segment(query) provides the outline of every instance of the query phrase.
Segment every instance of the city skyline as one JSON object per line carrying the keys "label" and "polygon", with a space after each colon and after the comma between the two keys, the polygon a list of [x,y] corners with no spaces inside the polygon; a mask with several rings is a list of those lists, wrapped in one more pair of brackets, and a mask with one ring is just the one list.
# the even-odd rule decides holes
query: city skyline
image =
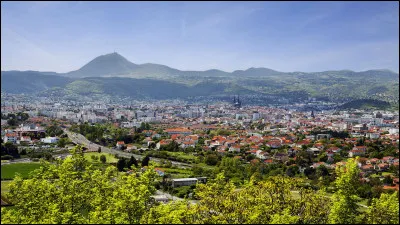
{"label": "city skyline", "polygon": [[209,2],[1,2],[1,10],[2,70],[30,70],[64,72],[76,70],[97,56],[117,52],[135,64],[152,63],[162,64],[181,70],[199,70],[218,69],[229,72],[252,67],[263,67],[285,72],[299,71],[308,72],[349,69],[355,71],[363,71],[373,69],[387,69],[399,73],[399,24],[398,3],[394,2]]}

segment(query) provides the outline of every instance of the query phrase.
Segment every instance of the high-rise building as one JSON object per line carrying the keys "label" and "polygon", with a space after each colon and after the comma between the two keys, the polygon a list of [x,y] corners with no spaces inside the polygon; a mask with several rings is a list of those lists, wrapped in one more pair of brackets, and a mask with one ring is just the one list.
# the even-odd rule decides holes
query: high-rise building
{"label": "high-rise building", "polygon": [[234,107],[238,109],[241,108],[241,102],[239,96],[238,94],[237,100],[235,95],[234,97],[234,102],[233,100]]}

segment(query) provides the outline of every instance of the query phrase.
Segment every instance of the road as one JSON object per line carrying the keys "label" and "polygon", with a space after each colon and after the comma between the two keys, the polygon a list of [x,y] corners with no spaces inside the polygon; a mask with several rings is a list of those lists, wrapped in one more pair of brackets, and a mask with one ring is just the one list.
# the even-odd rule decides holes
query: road
{"label": "road", "polygon": [[[73,142],[77,144],[85,145],[88,149],[93,150],[97,150],[99,146],[100,148],[101,146],[101,152],[109,153],[114,154],[118,154],[118,155],[126,158],[130,158],[132,156],[141,161],[144,156],[131,153],[124,152],[119,150],[113,149],[103,146],[97,144],[90,141],[86,139],[86,137],[78,133],[75,133],[64,129],[64,131]],[[189,164],[183,163],[175,161],[171,161],[172,164],[182,168],[189,168],[192,166]],[[158,162],[162,159],[158,158],[150,157],[150,159],[156,162]]]}
{"label": "road", "polygon": [[[10,160],[7,162],[1,162],[1,165],[13,164],[18,163],[27,163],[34,162],[29,158],[23,158],[21,159],[16,159]],[[65,157],[72,154],[66,153],[62,154],[55,154],[51,155],[55,158],[58,157],[66,158]]]}
{"label": "road", "polygon": [[[180,201],[185,199],[181,198],[171,195],[168,193],[158,190],[156,191],[156,195],[162,195],[169,199],[173,201]],[[189,200],[190,203],[195,204],[199,201],[197,200]]]}

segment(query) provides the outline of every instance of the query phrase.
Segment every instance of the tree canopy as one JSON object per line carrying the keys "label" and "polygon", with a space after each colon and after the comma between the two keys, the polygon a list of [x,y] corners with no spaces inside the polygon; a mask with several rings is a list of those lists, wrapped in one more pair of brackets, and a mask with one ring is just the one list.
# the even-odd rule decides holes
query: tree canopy
{"label": "tree canopy", "polygon": [[[227,180],[223,172],[218,173],[215,179],[210,180],[207,184],[197,184],[194,192],[195,197],[200,200],[195,204],[191,203],[187,200],[170,202],[166,204],[159,204],[152,200],[151,195],[155,193],[155,182],[156,174],[152,165],[143,171],[139,169],[134,170],[134,174],[119,173],[115,167],[110,166],[103,170],[94,168],[84,157],[80,146],[76,146],[71,152],[72,156],[62,160],[56,160],[54,164],[42,161],[42,167],[34,171],[31,179],[25,180],[18,174],[9,185],[9,191],[6,196],[15,206],[1,208],[1,223],[110,223],[133,224],[143,223],[166,224],[173,223],[177,224],[188,223],[211,224],[228,223],[235,224],[258,223],[264,224],[283,223],[292,224],[355,223],[380,223],[397,224],[399,220],[398,192],[391,194],[383,194],[378,198],[373,199],[372,203],[365,212],[357,211],[356,197],[359,172],[356,161],[351,159],[347,162],[346,167],[337,167],[336,191],[332,199],[328,197],[323,189],[317,191],[298,186],[302,178],[282,176],[271,176],[261,182],[254,174],[239,190],[232,180]],[[222,163],[227,166],[237,162],[226,160]],[[298,196],[293,196],[295,191]]]}

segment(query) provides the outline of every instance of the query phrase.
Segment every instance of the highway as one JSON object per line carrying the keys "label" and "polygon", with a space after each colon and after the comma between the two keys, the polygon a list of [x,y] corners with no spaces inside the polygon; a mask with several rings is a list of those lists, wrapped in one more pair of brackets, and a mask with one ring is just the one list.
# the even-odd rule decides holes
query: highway
{"label": "highway", "polygon": [[[117,155],[127,158],[131,158],[129,157],[134,156],[137,160],[141,160],[144,156],[126,152],[124,152],[120,150],[113,149],[103,146],[97,144],[92,142],[87,139],[82,135],[81,134],[72,132],[65,129],[63,129],[64,131],[73,142],[77,144],[83,145],[89,149],[89,150],[93,150],[97,151],[98,147],[101,147],[101,152],[115,154],[119,154]],[[189,164],[183,163],[175,161],[171,161],[172,164],[182,168],[189,168],[192,166]],[[151,160],[158,162],[162,159],[158,158],[150,157],[150,161]]]}

